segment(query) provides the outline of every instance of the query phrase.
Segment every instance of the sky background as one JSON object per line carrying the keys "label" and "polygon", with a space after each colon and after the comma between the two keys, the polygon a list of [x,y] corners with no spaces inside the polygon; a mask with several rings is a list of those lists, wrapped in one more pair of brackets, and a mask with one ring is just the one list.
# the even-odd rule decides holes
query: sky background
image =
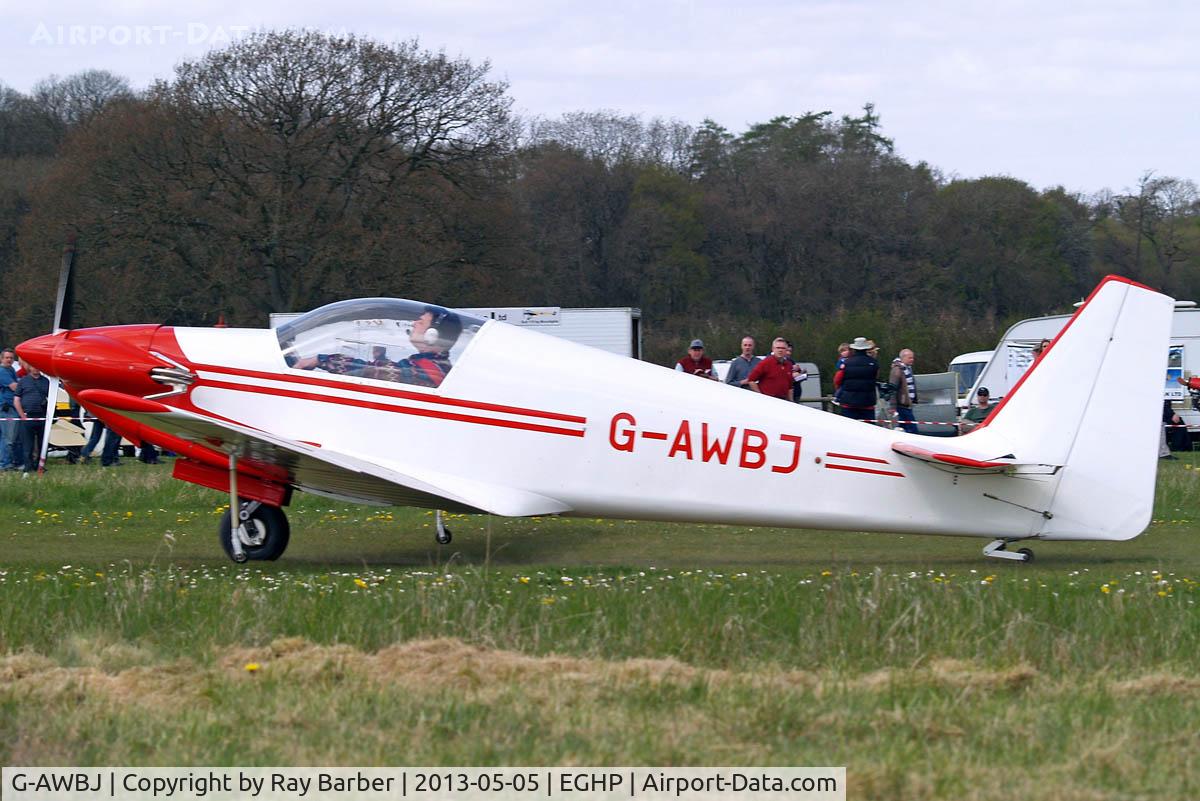
{"label": "sky background", "polygon": [[418,38],[423,47],[492,63],[492,77],[508,81],[517,112],[553,116],[569,111],[605,109],[696,124],[709,117],[735,133],[776,116],[827,110],[855,116],[870,101],[903,159],[928,162],[948,177],[1013,176],[1040,189],[1059,185],[1080,193],[1132,190],[1145,172],[1200,181],[1200,3],[1099,0],[968,2],[865,0],[858,2],[660,0],[585,2],[561,0],[433,0],[372,3],[355,0],[259,0],[165,4],[131,0],[67,0],[38,8],[32,3],[0,0],[0,82],[24,92],[46,76],[99,67],[125,76],[138,88],[171,75],[176,65],[251,29],[306,27],[334,33],[351,32],[387,42]]}

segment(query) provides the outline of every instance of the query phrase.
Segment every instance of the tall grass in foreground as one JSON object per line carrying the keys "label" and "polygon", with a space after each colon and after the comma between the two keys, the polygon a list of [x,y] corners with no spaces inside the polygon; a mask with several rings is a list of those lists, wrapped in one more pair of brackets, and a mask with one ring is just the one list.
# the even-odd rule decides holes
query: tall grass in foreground
{"label": "tall grass in foreground", "polygon": [[300,495],[290,510],[294,545],[279,563],[237,567],[224,560],[212,534],[225,499],[136,464],[120,471],[56,469],[41,481],[0,475],[0,760],[5,764],[459,764],[832,764],[849,766],[850,799],[1106,799],[1198,797],[1200,778],[1195,722],[1200,711],[1199,547],[1200,469],[1174,462],[1161,467],[1154,526],[1133,542],[1037,544],[1038,562],[1018,566],[982,559],[978,541],[587,520],[457,520],[451,549],[432,545],[431,519],[419,511],[365,509]]}
{"label": "tall grass in foreground", "polygon": [[1150,665],[1197,673],[1194,656],[1200,649],[1199,585],[1191,577],[1145,573],[1100,577],[1079,570],[1057,579],[1023,577],[1017,570],[1006,574],[870,573],[729,572],[706,570],[515,571],[468,568],[444,571],[269,572],[249,566],[212,568],[11,570],[0,574],[0,653],[28,649],[61,656],[63,645],[78,637],[136,644],[166,657],[202,657],[236,644],[261,645],[286,636],[325,644],[346,643],[368,651],[411,639],[451,636],[473,643],[536,654],[553,653],[605,658],[675,657],[696,665],[737,668],[770,664],[793,668],[863,672],[887,666],[919,665],[938,658],[967,659],[998,666],[1027,663],[1052,674],[1079,675],[1097,671],[1138,672]]}

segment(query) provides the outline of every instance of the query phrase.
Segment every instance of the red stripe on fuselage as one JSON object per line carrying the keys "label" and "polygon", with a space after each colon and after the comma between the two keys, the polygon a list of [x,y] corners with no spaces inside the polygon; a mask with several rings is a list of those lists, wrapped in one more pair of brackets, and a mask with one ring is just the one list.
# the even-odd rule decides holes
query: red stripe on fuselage
{"label": "red stripe on fuselage", "polygon": [[[410,391],[365,385],[314,376],[246,370],[219,365],[195,364],[191,369],[234,375],[261,380],[271,380],[327,388],[347,390],[380,396],[408,400],[415,400],[436,404],[525,416],[570,423],[586,424],[587,418],[579,416],[441,396]],[[201,385],[209,383],[202,378]]]}
{"label": "red stripe on fuselage", "polygon": [[845,465],[837,465],[826,463],[825,466],[828,469],[842,470],[894,477],[905,477],[903,473],[871,469]]}
{"label": "red stripe on fuselage", "polygon": [[875,463],[885,464],[889,464],[891,463],[884,459],[831,452],[827,452],[826,456],[832,458],[840,458],[851,459]]}
{"label": "red stripe on fuselage", "polygon": [[294,390],[206,380],[196,386],[207,387],[258,394],[263,394],[363,408],[424,417],[569,436],[582,437],[586,434],[583,430],[568,429],[520,421],[512,421],[427,409],[400,406],[359,399],[322,395]]}

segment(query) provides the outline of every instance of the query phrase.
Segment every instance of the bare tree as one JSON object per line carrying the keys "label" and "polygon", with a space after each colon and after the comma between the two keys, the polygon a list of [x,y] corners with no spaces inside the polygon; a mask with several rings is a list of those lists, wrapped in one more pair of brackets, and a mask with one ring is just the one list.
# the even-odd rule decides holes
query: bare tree
{"label": "bare tree", "polygon": [[610,110],[592,112],[580,111],[567,113],[556,119],[535,118],[529,121],[526,145],[533,146],[554,143],[592,159],[596,159],[611,167],[621,163],[656,164],[681,172],[687,168],[693,128],[677,120],[666,120],[656,117],[645,123],[638,115],[623,115]]}
{"label": "bare tree", "polygon": [[154,85],[144,98],[113,105],[73,139],[59,169],[77,183],[45,206],[75,214],[79,225],[92,225],[92,245],[141,254],[142,263],[162,273],[178,270],[180,285],[200,291],[213,303],[239,307],[249,314],[306,308],[362,287],[396,293],[419,289],[422,276],[435,268],[454,269],[464,261],[451,233],[458,198],[486,190],[512,140],[506,84],[487,80],[488,66],[421,50],[415,41],[390,46],[359,38],[290,31],[257,34],[177,68],[174,80]]}
{"label": "bare tree", "polygon": [[85,123],[114,101],[133,97],[133,92],[127,79],[105,70],[92,69],[77,73],[63,78],[53,75],[35,85],[31,96],[35,104],[65,128]]}

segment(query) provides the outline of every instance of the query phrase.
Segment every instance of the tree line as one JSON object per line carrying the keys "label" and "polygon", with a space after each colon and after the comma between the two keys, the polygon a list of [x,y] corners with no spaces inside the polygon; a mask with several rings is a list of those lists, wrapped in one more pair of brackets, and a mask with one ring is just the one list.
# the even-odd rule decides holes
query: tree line
{"label": "tree line", "polygon": [[507,84],[490,76],[490,64],[425,50],[415,41],[387,45],[359,37],[282,30],[255,34],[177,67],[173,77],[136,92],[122,77],[98,70],[43,80],[28,95],[0,85],[0,339],[10,344],[45,331],[51,318],[59,255],[69,236],[78,242],[76,326],[155,320],[180,325],[264,325],[269,312],[303,310],[350,296],[418,297],[454,306],[637,306],[643,310],[646,358],[669,364],[699,335],[715,356],[733,355],[743,334],[790,337],[800,358],[829,367],[836,343],[860,335],[875,338],[889,355],[904,345],[918,351],[918,371],[940,371],[957,352],[991,347],[1007,324],[1019,318],[1066,311],[1108,273],[1122,274],[1182,298],[1200,299],[1200,196],[1192,180],[1147,173],[1131,191],[1080,196],[1058,188],[1038,191],[1017,178],[946,179],[935,166],[900,159],[871,103],[856,116],[819,111],[773,118],[735,134],[708,119],[698,124],[585,110],[553,119],[518,117]]}

